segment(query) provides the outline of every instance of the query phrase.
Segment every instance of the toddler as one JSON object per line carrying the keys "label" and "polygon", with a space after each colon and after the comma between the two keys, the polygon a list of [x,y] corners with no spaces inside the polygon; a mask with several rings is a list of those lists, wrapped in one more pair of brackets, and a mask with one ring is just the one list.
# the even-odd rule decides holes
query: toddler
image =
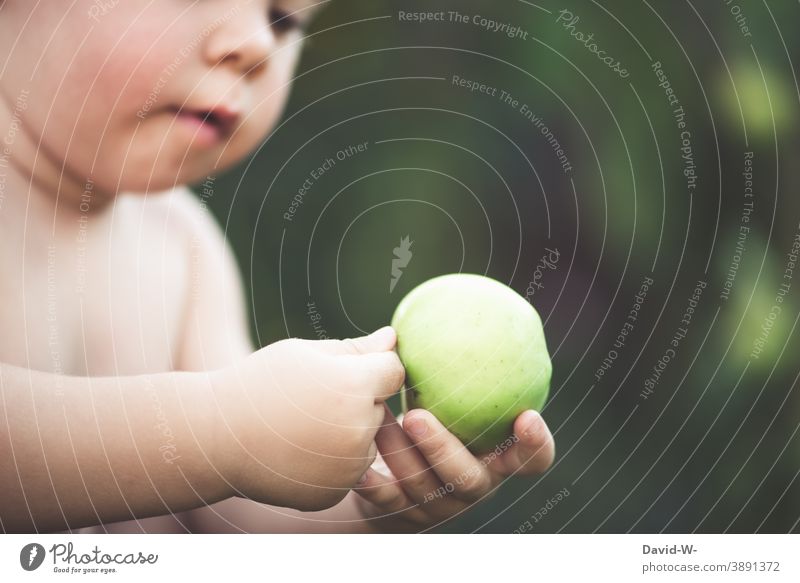
{"label": "toddler", "polygon": [[384,402],[404,384],[404,370],[394,350],[396,335],[389,326],[361,339],[337,340],[286,339],[255,351],[249,340],[244,295],[235,262],[218,226],[186,186],[234,165],[264,140],[282,112],[309,20],[324,3],[305,0],[5,0],[0,3],[0,429],[0,526],[4,532],[90,531],[99,532],[346,532],[419,531],[441,523],[490,495],[508,475],[543,473],[555,457],[552,435],[537,411],[525,411],[514,422],[515,444],[499,455],[475,457],[426,410],[414,410],[396,421]]}

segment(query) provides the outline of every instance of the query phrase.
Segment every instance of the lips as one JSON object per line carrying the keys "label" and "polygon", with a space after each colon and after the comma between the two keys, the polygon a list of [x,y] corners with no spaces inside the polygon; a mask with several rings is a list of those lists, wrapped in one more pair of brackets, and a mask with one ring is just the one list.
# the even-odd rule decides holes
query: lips
{"label": "lips", "polygon": [[170,107],[170,112],[176,117],[176,124],[184,127],[193,132],[193,139],[202,145],[212,145],[223,141],[231,136],[239,123],[240,113],[234,108],[227,106],[216,106],[208,108],[178,107]]}

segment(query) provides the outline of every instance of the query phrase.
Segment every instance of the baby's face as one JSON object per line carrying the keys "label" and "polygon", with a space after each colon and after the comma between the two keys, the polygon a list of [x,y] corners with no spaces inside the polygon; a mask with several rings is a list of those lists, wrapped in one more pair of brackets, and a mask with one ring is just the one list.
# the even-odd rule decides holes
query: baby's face
{"label": "baby's face", "polygon": [[23,91],[28,105],[22,114],[25,126],[38,146],[38,155],[49,157],[70,176],[91,177],[97,187],[115,191],[155,191],[203,178],[240,160],[262,141],[281,113],[300,49],[303,25],[309,22],[313,0],[58,0],[6,0],[0,4],[0,54],[7,56],[0,82],[2,97],[11,107]]}

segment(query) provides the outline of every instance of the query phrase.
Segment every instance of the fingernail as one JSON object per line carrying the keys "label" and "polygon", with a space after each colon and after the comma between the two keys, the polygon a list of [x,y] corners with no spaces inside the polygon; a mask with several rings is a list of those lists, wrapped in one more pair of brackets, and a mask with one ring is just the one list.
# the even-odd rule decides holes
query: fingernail
{"label": "fingernail", "polygon": [[368,479],[369,470],[366,471],[361,477],[356,484],[356,486],[361,486],[365,485]]}
{"label": "fingernail", "polygon": [[406,430],[411,434],[417,437],[423,437],[427,431],[427,423],[422,419],[414,417],[406,422]]}

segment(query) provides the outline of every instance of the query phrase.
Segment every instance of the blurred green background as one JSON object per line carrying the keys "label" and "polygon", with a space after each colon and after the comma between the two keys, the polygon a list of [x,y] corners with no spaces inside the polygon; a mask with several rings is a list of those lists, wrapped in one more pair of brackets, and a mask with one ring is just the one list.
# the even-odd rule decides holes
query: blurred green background
{"label": "blurred green background", "polygon": [[[543,414],[556,438],[558,460],[543,478],[509,480],[495,498],[439,529],[448,532],[797,532],[800,515],[800,463],[797,320],[800,273],[785,272],[799,221],[800,100],[796,67],[800,59],[800,6],[795,2],[524,2],[351,2],[335,0],[315,19],[284,119],[252,158],[218,179],[209,201],[237,254],[250,296],[254,338],[260,347],[285,337],[352,337],[387,324],[397,303],[413,286],[433,276],[456,271],[484,273],[507,283],[525,296],[546,248],[559,251],[558,265],[539,274],[542,287],[527,295],[542,315],[555,367],[551,395]],[[398,12],[441,11],[465,14],[469,22],[401,23]],[[411,238],[413,258],[390,294],[391,262],[402,238]],[[623,346],[614,343],[647,277],[654,280]],[[290,221],[285,217],[299,188],[328,157],[336,161],[305,192]],[[658,62],[686,116],[682,129],[655,68]],[[482,27],[475,15],[521,28],[516,38]],[[630,73],[624,78],[600,61],[580,32]],[[698,280],[707,283],[688,327],[681,323]],[[497,88],[494,96],[454,85],[453,75]],[[752,198],[745,194],[745,152],[752,152]],[[687,328],[668,364],[659,365],[681,327]],[[572,169],[565,171],[553,148],[556,139]],[[337,152],[365,143],[364,151],[337,159]],[[523,105],[546,126],[550,135],[524,115]],[[565,487],[570,494],[541,510]],[[499,99],[504,90],[517,105]]]}

